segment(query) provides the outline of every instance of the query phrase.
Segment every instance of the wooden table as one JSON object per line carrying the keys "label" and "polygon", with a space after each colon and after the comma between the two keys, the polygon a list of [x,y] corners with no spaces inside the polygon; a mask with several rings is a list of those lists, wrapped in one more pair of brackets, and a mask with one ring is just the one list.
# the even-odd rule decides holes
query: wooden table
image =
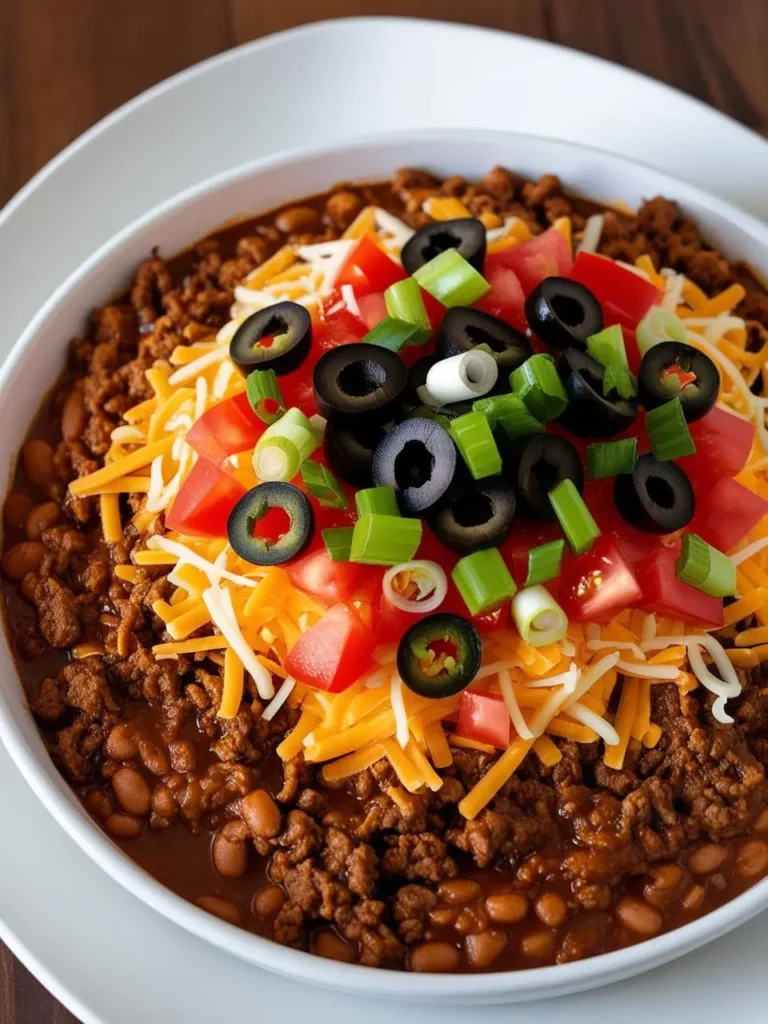
{"label": "wooden table", "polygon": [[[311,20],[368,13],[452,19],[543,38],[624,64],[676,86],[768,135],[768,82],[764,52],[768,31],[768,2],[760,0],[474,0],[469,6],[454,0],[329,0],[285,0],[269,5],[260,0],[133,0],[129,3],[110,3],[103,0],[0,0],[0,206],[65,145],[118,105],[171,74],[234,45]],[[0,945],[0,1020],[5,1024],[72,1024],[75,1019]]]}

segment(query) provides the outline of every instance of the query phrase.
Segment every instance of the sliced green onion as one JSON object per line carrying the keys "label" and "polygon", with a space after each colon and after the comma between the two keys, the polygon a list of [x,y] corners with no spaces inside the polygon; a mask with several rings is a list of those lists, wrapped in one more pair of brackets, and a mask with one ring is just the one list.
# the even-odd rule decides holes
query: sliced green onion
{"label": "sliced green onion", "polygon": [[359,516],[371,513],[395,516],[401,516],[393,487],[388,486],[378,486],[357,491],[355,498],[357,511]]}
{"label": "sliced green onion", "polygon": [[347,507],[347,500],[342,488],[331,472],[324,466],[316,462],[308,460],[301,465],[301,475],[308,493],[317,499],[323,506],[343,509]]}
{"label": "sliced green onion", "polygon": [[680,399],[676,397],[672,400],[646,412],[646,426],[655,459],[659,461],[668,461],[682,456],[694,454],[697,449],[688,429]]}
{"label": "sliced green onion", "polygon": [[510,599],[516,593],[517,587],[503,558],[497,548],[489,548],[474,552],[459,560],[452,571],[452,578],[471,615],[485,614],[494,610]]}
{"label": "sliced green onion", "polygon": [[549,500],[572,549],[576,555],[581,555],[590,549],[596,538],[600,535],[600,531],[581,495],[572,480],[565,479],[549,492]]}
{"label": "sliced green onion", "polygon": [[719,598],[732,595],[736,588],[736,569],[732,560],[722,552],[708,544],[697,535],[692,533],[687,533],[683,536],[681,553],[675,564],[675,574],[680,581],[690,585],[710,596]]}
{"label": "sliced green onion", "polygon": [[362,338],[363,342],[377,345],[398,353],[407,344],[421,345],[431,336],[431,332],[413,323],[390,317],[385,317],[370,331]]}
{"label": "sliced green onion", "polygon": [[533,647],[539,647],[558,642],[565,636],[568,625],[568,619],[564,611],[543,586],[535,585],[519,591],[512,599],[512,615],[518,631],[523,641]]}
{"label": "sliced green onion", "polygon": [[530,413],[539,421],[544,422],[555,419],[561,415],[568,403],[567,393],[555,367],[553,358],[548,354],[534,354],[510,374],[510,384],[514,393],[523,400]]}
{"label": "sliced green onion", "polygon": [[629,399],[637,396],[637,386],[635,378],[627,368],[616,365],[605,368],[603,383],[603,396],[609,396],[613,390],[623,399]]}
{"label": "sliced green onion", "polygon": [[333,562],[346,562],[350,561],[350,555],[353,532],[353,527],[346,527],[328,528],[321,531],[321,535],[327,551],[330,557]]}
{"label": "sliced green onion", "polygon": [[409,277],[404,280],[393,284],[384,293],[386,307],[389,317],[413,324],[431,333],[431,326],[418,283],[414,278]]}
{"label": "sliced green onion", "polygon": [[435,611],[446,598],[448,586],[445,571],[436,562],[425,560],[417,560],[396,565],[386,571],[382,583],[382,590],[389,603],[396,608],[409,613],[424,614]]}
{"label": "sliced green onion", "polygon": [[531,587],[557,578],[560,574],[561,565],[565,542],[561,539],[537,546],[528,551],[528,566],[525,587]]}
{"label": "sliced green onion", "polygon": [[268,425],[275,423],[286,411],[285,403],[279,387],[275,371],[271,369],[265,370],[253,370],[246,379],[246,394],[250,405],[257,417]]}
{"label": "sliced green onion", "polygon": [[420,544],[422,532],[422,525],[420,519],[373,513],[366,513],[360,517],[354,527],[350,555],[350,561],[368,564],[393,565],[412,560]]}
{"label": "sliced green onion", "polygon": [[470,306],[490,290],[490,286],[483,276],[454,248],[445,250],[417,270],[413,276],[421,287],[448,308],[459,306]]}
{"label": "sliced green onion", "polygon": [[544,432],[544,425],[530,411],[521,397],[515,394],[507,394],[482,398],[473,402],[473,410],[481,412],[487,419],[492,430],[499,424],[510,439],[527,434]]}
{"label": "sliced green onion", "polygon": [[603,392],[607,397],[613,389],[623,398],[628,399],[635,396],[637,391],[635,382],[629,368],[621,325],[615,324],[586,339],[587,353],[606,369],[603,384]]}
{"label": "sliced green onion", "polygon": [[662,341],[671,340],[686,343],[687,339],[687,332],[683,321],[673,313],[667,310],[657,306],[652,307],[637,327],[636,336],[638,347],[641,355],[645,355],[650,348]]}
{"label": "sliced green onion", "polygon": [[589,477],[593,479],[612,477],[622,473],[633,473],[637,457],[637,438],[633,437],[609,442],[590,444],[587,449],[587,469]]}
{"label": "sliced green onion", "polygon": [[320,442],[308,418],[297,408],[291,408],[276,422],[267,428],[257,444],[253,456],[253,470],[260,481],[290,481],[296,474],[305,460],[311,456],[318,446]]}
{"label": "sliced green onion", "polygon": [[500,473],[502,465],[501,457],[488,422],[484,415],[478,411],[472,411],[461,416],[450,422],[449,431],[475,480]]}

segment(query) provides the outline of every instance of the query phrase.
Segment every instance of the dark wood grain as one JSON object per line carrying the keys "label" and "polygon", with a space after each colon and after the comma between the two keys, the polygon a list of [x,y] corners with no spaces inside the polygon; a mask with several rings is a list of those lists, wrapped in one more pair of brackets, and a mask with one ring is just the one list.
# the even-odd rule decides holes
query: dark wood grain
{"label": "dark wood grain", "polygon": [[[764,53],[768,30],[767,0],[475,0],[470,4],[454,0],[287,0],[269,5],[261,0],[133,0],[129,3],[108,3],[103,0],[0,0],[0,206],[63,147],[103,116],[133,96],[179,70],[231,46],[309,21],[367,13],[452,19],[548,39],[631,67],[686,91],[768,135],[768,78]],[[0,945],[0,1020],[5,1024],[72,1024],[76,1019],[58,1004],[6,950]]]}

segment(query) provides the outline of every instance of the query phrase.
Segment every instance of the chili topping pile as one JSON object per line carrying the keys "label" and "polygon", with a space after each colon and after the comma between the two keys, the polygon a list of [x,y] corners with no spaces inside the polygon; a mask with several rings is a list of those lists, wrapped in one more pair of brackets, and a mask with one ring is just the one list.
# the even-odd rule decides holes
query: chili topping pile
{"label": "chili topping pile", "polygon": [[[400,171],[400,186],[340,191],[327,200],[324,229],[311,202],[277,214],[274,225],[241,234],[234,257],[224,263],[216,241],[187,257],[180,286],[155,256],[140,275],[127,304],[96,313],[94,342],[74,342],[87,350],[92,377],[69,377],[63,434],[45,481],[30,440],[22,458],[26,480],[50,485],[46,516],[15,493],[5,505],[10,534],[24,522],[28,539],[6,548],[2,568],[36,606],[40,627],[26,625],[17,649],[31,662],[39,639],[72,655],[57,677],[37,678],[31,708],[57,732],[53,753],[119,839],[142,835],[146,813],[157,830],[181,813],[193,830],[215,830],[213,866],[222,878],[243,878],[247,841],[262,858],[271,854],[270,884],[257,893],[276,938],[304,946],[314,921],[331,921],[326,955],[396,965],[412,945],[409,965],[415,970],[510,967],[510,942],[524,957],[569,959],[654,933],[663,926],[659,904],[629,887],[614,912],[626,938],[568,945],[558,931],[575,906],[591,928],[608,904],[599,891],[684,848],[686,833],[656,772],[680,740],[680,720],[702,722],[724,747],[705,756],[719,763],[740,743],[745,692],[768,655],[768,305],[752,277],[735,272],[664,199],[647,204],[645,235],[629,213],[579,205],[562,195],[556,178],[521,184],[498,168],[476,187]],[[621,863],[535,865],[563,841],[551,819],[553,783],[572,792],[568,844],[591,849],[592,827],[633,837]],[[765,800],[764,772],[752,753],[733,754],[744,802],[738,825],[712,816],[689,831],[691,839],[743,834]],[[549,939],[539,955],[517,943],[508,927],[527,913],[526,886],[558,911],[536,911]],[[634,830],[626,807],[634,792],[649,800],[644,827],[682,831],[655,851]],[[466,922],[464,946],[444,939],[456,925],[455,902],[483,908],[479,926]],[[242,923],[242,911],[221,893],[197,901],[216,914]],[[495,895],[475,872],[497,867],[513,885]],[[204,736],[217,762],[205,773],[194,744]],[[403,877],[393,907],[377,879]],[[503,899],[496,914],[488,901],[514,896],[526,903],[519,918]],[[325,895],[324,884],[343,884],[349,899]],[[696,282],[723,274],[722,287],[705,290]],[[92,785],[97,764],[112,793]],[[287,825],[270,793],[291,806]],[[465,872],[448,849],[475,861]],[[93,376],[100,349],[107,375]],[[359,858],[362,882],[344,858]]]}

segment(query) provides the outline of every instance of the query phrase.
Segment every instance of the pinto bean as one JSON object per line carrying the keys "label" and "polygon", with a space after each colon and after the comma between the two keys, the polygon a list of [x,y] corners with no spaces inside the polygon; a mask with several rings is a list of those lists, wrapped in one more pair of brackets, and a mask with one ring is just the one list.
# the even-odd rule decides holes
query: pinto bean
{"label": "pinto bean", "polygon": [[473,968],[484,969],[496,960],[506,947],[509,941],[506,933],[501,931],[487,930],[478,934],[467,936],[465,940],[465,950],[468,962]]}
{"label": "pinto bean", "polygon": [[418,972],[441,973],[447,973],[455,971],[460,963],[460,953],[456,947],[446,942],[431,941],[419,944],[411,949],[408,966],[410,970]]}
{"label": "pinto bean", "polygon": [[44,531],[54,526],[59,522],[61,515],[61,509],[56,502],[51,501],[34,506],[29,512],[25,525],[27,536],[30,541],[39,541]]}
{"label": "pinto bean", "polygon": [[245,842],[233,842],[220,832],[214,838],[212,845],[212,859],[215,870],[224,878],[239,878],[246,872],[248,861],[248,851]]}
{"label": "pinto bean", "polygon": [[106,827],[115,837],[126,840],[135,838],[140,834],[141,828],[141,824],[138,819],[127,814],[116,813],[109,816],[106,821]]}
{"label": "pinto bean", "polygon": [[445,902],[451,904],[466,904],[477,898],[481,893],[481,888],[478,882],[468,879],[457,879],[443,882],[439,888],[439,896]]}
{"label": "pinto bean", "polygon": [[556,928],[560,926],[566,918],[568,910],[566,903],[557,893],[543,893],[535,903],[534,909],[536,914],[542,922],[549,927]]}
{"label": "pinto bean", "polygon": [[711,874],[719,869],[728,857],[728,851],[726,847],[717,844],[707,843],[697,848],[689,855],[687,863],[688,867],[694,874],[701,875]]}
{"label": "pinto bean", "polygon": [[279,809],[270,794],[265,789],[258,789],[252,791],[242,798],[241,802],[240,813],[254,836],[261,838],[273,838],[279,834],[282,823],[282,819]]}
{"label": "pinto bean", "polygon": [[744,878],[751,878],[764,874],[768,866],[768,845],[760,840],[754,839],[743,843],[737,850],[735,860],[735,869],[737,874]]}
{"label": "pinto bean", "polygon": [[357,954],[354,947],[340,938],[332,929],[323,929],[317,933],[313,941],[312,950],[316,955],[334,960],[350,963],[357,961]]}
{"label": "pinto bean", "polygon": [[124,767],[118,769],[112,777],[112,786],[116,797],[120,805],[125,811],[135,815],[141,816],[149,813],[151,806],[151,791],[145,779],[133,768]]}
{"label": "pinto bean", "polygon": [[642,900],[632,897],[624,897],[617,902],[616,909],[616,915],[621,923],[628,929],[636,934],[644,936],[652,936],[661,931],[663,924],[663,916],[658,910]]}
{"label": "pinto bean", "polygon": [[319,224],[319,213],[311,207],[305,206],[295,206],[282,211],[276,216],[275,225],[280,231],[286,234],[291,234],[310,231]]}
{"label": "pinto bean", "polygon": [[30,573],[38,571],[46,554],[46,550],[43,544],[37,541],[23,541],[14,545],[6,551],[2,559],[1,565],[3,573],[10,579],[16,582],[20,582]]}
{"label": "pinto bean", "polygon": [[61,431],[65,441],[74,441],[81,437],[86,427],[87,417],[83,392],[80,388],[75,388],[68,396],[63,407],[61,421]]}
{"label": "pinto bean", "polygon": [[21,453],[23,469],[29,480],[35,485],[44,486],[54,478],[55,472],[53,456],[53,449],[49,442],[41,439],[34,439],[27,442],[24,446]]}
{"label": "pinto bean", "polygon": [[115,760],[124,761],[135,757],[138,752],[138,744],[133,735],[133,725],[129,722],[122,722],[114,726],[107,738],[105,749],[108,756]]}
{"label": "pinto bean", "polygon": [[254,911],[258,916],[265,917],[273,917],[281,910],[286,898],[284,892],[278,885],[268,885],[257,892],[253,900],[253,907]]}
{"label": "pinto bean", "polygon": [[523,919],[528,911],[528,900],[519,893],[497,893],[486,898],[485,907],[490,917],[494,922],[502,924],[513,924]]}

